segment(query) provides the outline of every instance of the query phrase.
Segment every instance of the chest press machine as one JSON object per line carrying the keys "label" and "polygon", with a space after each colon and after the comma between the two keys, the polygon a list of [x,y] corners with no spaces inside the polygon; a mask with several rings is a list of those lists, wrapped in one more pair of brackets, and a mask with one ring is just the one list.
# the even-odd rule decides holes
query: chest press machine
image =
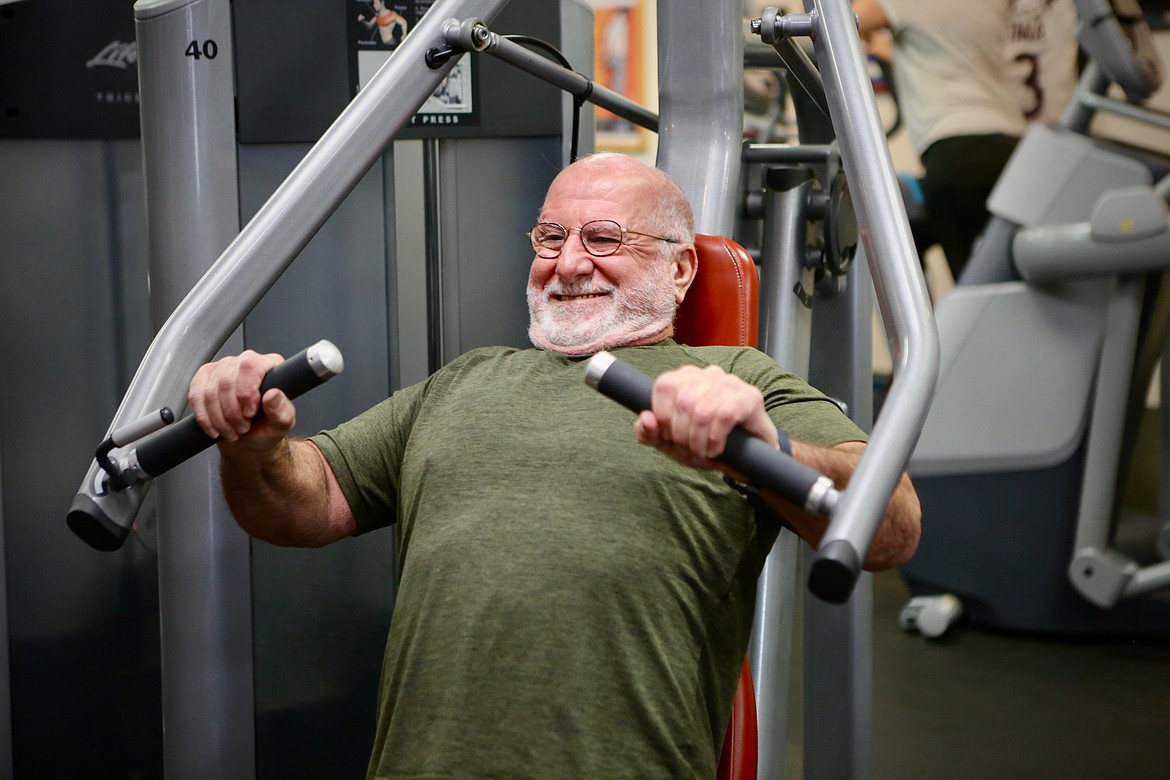
{"label": "chest press machine", "polygon": [[[179,112],[193,126],[196,147],[224,138],[223,128],[205,128],[206,102],[230,99],[230,73],[209,76],[188,69],[181,77],[167,63],[168,53],[193,34],[226,40],[226,3],[204,0],[185,3],[138,3],[144,142],[152,194],[187,192],[190,218],[206,220],[208,239],[199,249],[218,258],[201,278],[173,274],[162,310],[174,312],[162,323],[110,427],[115,446],[104,454],[121,464],[118,444],[146,430],[137,424],[163,407],[182,408],[188,378],[223,345],[239,347],[237,327],[461,57],[471,51],[498,56],[572,92],[660,130],[659,164],[689,193],[700,232],[726,236],[735,231],[744,160],[768,166],[762,237],[764,348],[784,365],[844,401],[863,428],[870,424],[869,305],[871,276],[894,359],[896,380],[848,491],[841,492],[821,549],[808,563],[809,586],[821,598],[806,604],[806,640],[812,647],[807,685],[820,693],[807,709],[806,775],[829,777],[869,777],[868,582],[859,569],[866,549],[917,437],[937,373],[937,347],[929,305],[847,0],[808,1],[805,13],[783,16],[772,8],[752,26],[784,65],[809,128],[805,146],[742,148],[742,70],[745,53],[739,2],[667,2],[659,7],[660,115],[656,117],[571,71],[525,54],[488,28],[504,0],[439,0],[237,237],[211,206],[223,156],[167,147],[162,114]],[[211,593],[201,590],[227,559],[247,558],[246,547],[224,542],[202,512],[216,513],[205,474],[169,484],[160,503],[159,567],[170,583],[164,605],[164,689],[168,775],[249,777],[257,770],[246,724],[251,712],[246,686],[232,686],[242,632],[232,628],[240,609],[224,592],[247,592],[247,582],[215,583]],[[760,735],[756,762],[745,743],[728,746],[727,777],[779,777],[783,773],[787,676],[798,558],[795,538],[785,533],[764,572],[750,657]],[[129,480],[120,488],[96,459],[82,483],[68,521],[92,545],[115,550],[129,533],[151,483]],[[191,235],[166,237],[170,201],[159,197],[150,224],[152,251],[173,259],[188,254]],[[849,225],[855,213],[867,264],[853,262]],[[815,62],[792,42],[804,35],[814,40]],[[750,720],[747,687],[735,712]],[[209,634],[195,612],[226,628]],[[812,222],[822,225],[811,246],[807,239]],[[813,301],[823,324],[813,328]]]}

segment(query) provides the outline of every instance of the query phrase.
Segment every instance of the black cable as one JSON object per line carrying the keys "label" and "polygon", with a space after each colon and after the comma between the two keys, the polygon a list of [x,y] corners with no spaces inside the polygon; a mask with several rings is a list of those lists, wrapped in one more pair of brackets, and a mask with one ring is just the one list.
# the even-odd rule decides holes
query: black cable
{"label": "black cable", "polygon": [[546,41],[531,36],[521,35],[503,35],[501,37],[519,44],[525,44],[533,46],[542,50],[549,54],[563,67],[572,71],[572,67],[566,57],[554,46]]}
{"label": "black cable", "polygon": [[[550,55],[559,65],[568,70],[575,72],[567,58],[556,47],[544,40],[530,36],[522,35],[504,35],[500,37],[518,44],[532,46]],[[588,93],[583,96],[574,96],[574,108],[572,120],[570,158],[570,163],[576,161],[579,147],[580,119],[580,112]],[[592,83],[590,80],[590,92]]]}
{"label": "black cable", "polygon": [[578,143],[580,127],[580,113],[585,101],[584,96],[574,97],[574,107],[572,119],[570,158],[570,163],[576,162],[578,156]]}

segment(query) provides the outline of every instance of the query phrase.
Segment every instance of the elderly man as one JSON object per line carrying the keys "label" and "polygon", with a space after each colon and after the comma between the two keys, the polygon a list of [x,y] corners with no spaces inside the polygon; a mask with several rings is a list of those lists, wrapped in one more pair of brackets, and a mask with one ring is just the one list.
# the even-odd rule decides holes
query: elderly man
{"label": "elderly man", "polygon": [[[535,252],[528,287],[533,349],[477,349],[336,429],[299,442],[287,438],[296,417],[291,403],[277,389],[259,397],[260,377],[281,358],[251,352],[202,367],[191,384],[190,402],[204,430],[219,438],[225,496],[240,525],[256,537],[282,545],[317,546],[396,523],[401,537],[401,580],[386,653],[370,777],[563,777],[580,778],[713,776],[750,630],[757,575],[783,523],[815,545],[826,523],[768,495],[769,512],[724,483],[717,458],[732,426],[741,425],[779,448],[777,425],[790,437],[793,455],[845,484],[862,448],[863,434],[827,399],[750,348],[685,347],[670,340],[673,316],[696,273],[692,219],[685,195],[665,174],[622,155],[595,155],[569,166],[554,179],[531,237]],[[656,376],[652,407],[631,424],[629,412],[584,386],[585,358],[604,348]],[[910,482],[904,479],[887,510],[867,564],[871,569],[896,565],[914,552],[920,513]],[[249,422],[260,408],[265,421]]]}

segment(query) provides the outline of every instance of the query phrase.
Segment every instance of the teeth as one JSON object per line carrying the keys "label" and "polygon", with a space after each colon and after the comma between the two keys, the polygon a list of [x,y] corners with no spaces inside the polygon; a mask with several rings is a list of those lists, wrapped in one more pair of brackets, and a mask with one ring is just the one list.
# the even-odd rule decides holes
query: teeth
{"label": "teeth", "polygon": [[562,300],[572,300],[589,299],[601,297],[604,297],[605,293],[590,293],[586,294],[571,295],[563,294],[558,297]]}

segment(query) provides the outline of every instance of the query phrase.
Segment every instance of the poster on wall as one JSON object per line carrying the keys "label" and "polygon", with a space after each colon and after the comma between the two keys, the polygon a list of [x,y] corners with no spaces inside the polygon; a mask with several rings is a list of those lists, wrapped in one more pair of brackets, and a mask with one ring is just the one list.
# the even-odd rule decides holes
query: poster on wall
{"label": "poster on wall", "polygon": [[[419,20],[433,4],[433,0],[347,0],[353,91],[355,96],[394,53]],[[477,58],[463,56],[407,125],[411,128],[433,128],[474,127],[480,124],[477,91]]]}
{"label": "poster on wall", "polygon": [[0,5],[0,117],[0,136],[21,138],[83,138],[102,139],[133,138],[139,135],[139,100],[135,28],[132,6],[123,0],[94,0],[69,5],[67,14],[56,4],[41,2],[17,2]]}
{"label": "poster on wall", "polygon": [[[645,79],[643,29],[647,22],[646,0],[588,0],[594,11],[594,77],[596,82],[643,106],[643,83]],[[598,148],[636,151],[644,148],[646,132],[629,121],[599,107],[595,111]]]}

